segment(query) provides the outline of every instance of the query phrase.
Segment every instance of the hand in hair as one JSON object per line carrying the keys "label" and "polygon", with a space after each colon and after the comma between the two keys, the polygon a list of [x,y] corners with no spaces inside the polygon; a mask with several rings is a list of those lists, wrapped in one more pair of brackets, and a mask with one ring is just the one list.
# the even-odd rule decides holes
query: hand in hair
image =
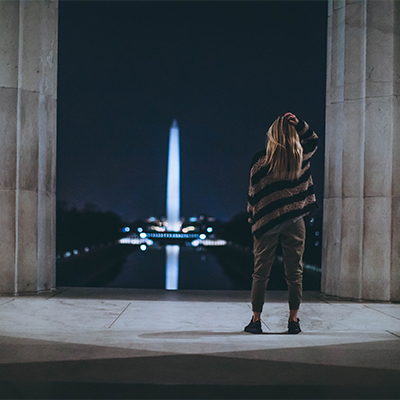
{"label": "hand in hair", "polygon": [[288,121],[290,123],[295,126],[298,125],[299,121],[297,117],[293,114],[289,112],[288,112],[284,114],[284,119],[285,117]]}

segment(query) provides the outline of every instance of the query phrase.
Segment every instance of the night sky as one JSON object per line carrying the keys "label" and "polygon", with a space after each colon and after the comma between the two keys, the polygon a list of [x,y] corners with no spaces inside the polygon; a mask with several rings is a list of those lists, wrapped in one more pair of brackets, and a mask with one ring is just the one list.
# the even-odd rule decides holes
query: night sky
{"label": "night sky", "polygon": [[245,2],[227,1],[127,1],[59,1],[58,110],[57,200],[79,208],[86,203],[96,203],[102,211],[115,211],[127,221],[152,216],[165,216],[167,160],[169,129],[174,117],[179,123],[181,148],[181,215],[188,217],[205,213],[226,221],[245,209],[250,165],[253,154],[264,147],[265,133],[276,117],[288,110],[307,121],[320,138],[319,149],[313,160],[312,170],[319,204],[322,209],[325,103],[327,2],[323,1],[249,1]]}

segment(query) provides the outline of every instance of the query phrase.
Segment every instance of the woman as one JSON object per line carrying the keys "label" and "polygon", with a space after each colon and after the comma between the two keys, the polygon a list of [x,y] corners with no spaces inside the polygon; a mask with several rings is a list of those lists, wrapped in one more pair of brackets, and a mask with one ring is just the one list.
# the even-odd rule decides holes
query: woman
{"label": "woman", "polygon": [[274,121],[267,133],[266,149],[257,153],[253,158],[251,169],[248,202],[249,222],[251,223],[254,240],[254,269],[251,296],[253,316],[250,322],[245,328],[246,332],[258,334],[262,333],[261,324],[261,314],[264,302],[264,297],[272,265],[275,259],[277,244],[281,242],[286,281],[288,285],[289,311],[288,333],[295,334],[301,332],[299,321],[297,315],[302,295],[302,277],[303,273],[302,262],[305,238],[305,225],[303,217],[317,208],[312,178],[310,172],[310,159],[317,149],[318,137],[305,122],[300,120],[293,114],[289,112]]}

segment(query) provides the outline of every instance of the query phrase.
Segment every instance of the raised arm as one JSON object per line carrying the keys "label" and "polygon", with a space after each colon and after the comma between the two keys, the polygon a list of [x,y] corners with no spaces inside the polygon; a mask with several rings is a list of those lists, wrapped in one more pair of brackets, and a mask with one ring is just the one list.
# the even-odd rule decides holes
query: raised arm
{"label": "raised arm", "polygon": [[317,149],[318,143],[318,137],[315,132],[312,131],[309,126],[305,121],[298,119],[293,113],[288,112],[284,116],[289,122],[294,125],[298,133],[300,138],[300,142],[303,148],[303,159],[306,160],[310,158],[314,154]]}

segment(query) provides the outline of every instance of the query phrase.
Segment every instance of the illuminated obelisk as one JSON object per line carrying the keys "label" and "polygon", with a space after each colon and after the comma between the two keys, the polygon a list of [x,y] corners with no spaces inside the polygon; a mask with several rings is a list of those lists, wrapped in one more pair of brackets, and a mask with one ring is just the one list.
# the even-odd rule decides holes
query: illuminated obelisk
{"label": "illuminated obelisk", "polygon": [[[176,120],[174,120],[170,129],[168,161],[167,182],[167,199],[166,203],[167,213],[167,229],[171,232],[179,232],[181,227],[180,218],[180,160],[179,137],[179,128]],[[166,279],[165,288],[168,290],[178,290],[179,266],[179,255],[180,249],[178,245],[166,245]]]}
{"label": "illuminated obelisk", "polygon": [[168,231],[179,232],[180,230],[180,160],[179,137],[179,128],[176,120],[174,120],[170,129],[168,164],[167,187],[167,213]]}

